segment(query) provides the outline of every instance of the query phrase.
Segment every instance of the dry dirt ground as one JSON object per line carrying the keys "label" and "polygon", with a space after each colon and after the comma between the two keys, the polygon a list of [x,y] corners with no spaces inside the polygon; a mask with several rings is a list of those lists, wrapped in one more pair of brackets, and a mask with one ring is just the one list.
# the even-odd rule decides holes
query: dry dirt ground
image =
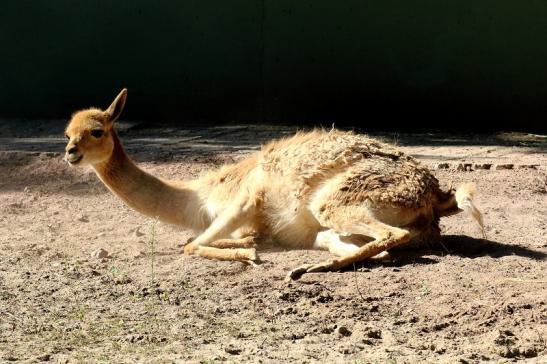
{"label": "dry dirt ground", "polygon": [[[256,268],[233,262],[210,261],[181,255],[181,244],[191,236],[187,231],[152,221],[132,211],[106,190],[91,171],[68,167],[62,160],[64,122],[0,121],[0,362],[56,362],[245,363],[401,363],[436,362],[462,363],[527,361],[547,363],[547,220],[547,138],[523,134],[473,135],[402,134],[386,133],[381,135],[432,167],[443,161],[449,167],[433,171],[444,186],[475,180],[480,190],[476,200],[484,211],[488,238],[483,240],[476,225],[463,214],[443,219],[444,245],[433,249],[398,253],[393,263],[364,264],[344,272],[310,274],[289,284],[283,280],[289,270],[300,264],[319,261],[329,256],[326,252],[267,250],[259,252],[264,263]],[[121,124],[121,134],[129,153],[149,172],[167,178],[191,178],[208,169],[243,158],[267,139],[293,133],[292,127],[245,126],[147,129],[145,124]],[[514,164],[514,169],[476,169],[475,163]],[[457,165],[471,162],[471,170],[459,171]],[[102,258],[94,255],[101,247],[109,255]]]}

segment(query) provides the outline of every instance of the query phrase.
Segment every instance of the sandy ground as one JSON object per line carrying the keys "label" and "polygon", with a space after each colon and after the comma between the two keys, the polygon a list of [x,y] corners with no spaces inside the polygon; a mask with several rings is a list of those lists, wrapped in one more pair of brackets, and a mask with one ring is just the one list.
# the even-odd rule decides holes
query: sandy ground
{"label": "sandy ground", "polygon": [[[346,272],[309,274],[291,284],[283,281],[288,271],[300,264],[319,261],[329,256],[324,252],[267,250],[259,252],[264,263],[257,267],[230,262],[211,261],[181,255],[181,245],[191,233],[147,219],[130,210],[106,190],[91,171],[68,167],[61,159],[63,122],[0,121],[0,361],[50,362],[253,363],[403,363],[436,362],[462,363],[527,361],[547,363],[547,189],[547,139],[537,136],[518,134],[490,135],[380,134],[430,166],[448,162],[447,169],[434,169],[443,186],[474,180],[480,186],[477,201],[485,213],[488,239],[483,241],[476,225],[463,214],[442,220],[445,248],[398,253],[393,263],[364,264]],[[208,169],[242,159],[267,139],[292,133],[294,128],[265,126],[173,129],[147,129],[144,124],[121,124],[121,135],[130,154],[147,170],[166,178],[191,178]],[[477,169],[474,164],[514,164],[513,169]],[[106,258],[95,257],[93,253],[102,248],[110,255]],[[458,170],[459,163],[471,163],[471,170]]]}

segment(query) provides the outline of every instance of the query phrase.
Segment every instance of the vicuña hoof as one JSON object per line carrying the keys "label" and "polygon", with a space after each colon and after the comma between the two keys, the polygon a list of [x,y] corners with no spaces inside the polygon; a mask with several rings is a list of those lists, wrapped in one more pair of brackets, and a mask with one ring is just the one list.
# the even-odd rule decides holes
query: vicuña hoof
{"label": "vicu\u00f1a hoof", "polygon": [[257,261],[258,259],[256,252],[256,249],[254,248],[249,248],[249,260],[253,261]]}
{"label": "vicu\u00f1a hoof", "polygon": [[333,261],[326,261],[316,264],[305,264],[290,271],[286,278],[286,281],[295,280],[301,277],[303,274],[308,273],[325,272],[333,270]]}
{"label": "vicu\u00f1a hoof", "polygon": [[184,255],[193,255],[195,251],[195,250],[199,247],[194,244],[190,243],[184,246],[183,251]]}

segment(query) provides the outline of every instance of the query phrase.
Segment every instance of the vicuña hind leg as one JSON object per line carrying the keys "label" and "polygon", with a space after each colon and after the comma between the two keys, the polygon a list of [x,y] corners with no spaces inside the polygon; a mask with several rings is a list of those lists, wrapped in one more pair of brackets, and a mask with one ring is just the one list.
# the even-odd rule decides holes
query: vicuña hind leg
{"label": "vicu\u00f1a hind leg", "polygon": [[318,233],[315,241],[313,247],[314,249],[323,250],[328,250],[332,254],[339,256],[347,255],[358,251],[359,247],[355,244],[342,241],[341,236],[337,232],[332,229],[329,229]]}
{"label": "vicu\u00f1a hind leg", "polygon": [[[345,240],[349,240],[347,236],[343,236],[331,229],[329,229],[318,233],[313,246],[314,249],[323,250],[328,250],[332,254],[338,256],[344,256],[355,252],[359,250],[359,246],[352,242],[344,241]],[[389,260],[391,257],[387,250],[369,258],[370,260],[381,261]]]}
{"label": "vicu\u00f1a hind leg", "polygon": [[[337,258],[316,264],[305,264],[291,271],[288,276],[293,280],[306,273],[329,271],[335,271],[356,263],[376,256],[390,249],[410,241],[410,234],[407,230],[387,225],[375,219],[369,217],[364,221],[353,224],[344,224],[344,231],[350,234],[355,234],[373,237],[375,240],[360,247],[350,248],[333,239],[328,243],[329,247],[329,251],[334,253],[346,250],[347,253]],[[331,251],[330,246],[333,246]]]}

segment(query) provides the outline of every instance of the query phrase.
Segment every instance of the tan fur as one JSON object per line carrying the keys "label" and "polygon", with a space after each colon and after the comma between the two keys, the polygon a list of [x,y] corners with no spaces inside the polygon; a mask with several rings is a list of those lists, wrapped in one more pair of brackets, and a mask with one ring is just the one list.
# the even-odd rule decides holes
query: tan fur
{"label": "tan fur", "polygon": [[[440,238],[439,218],[467,209],[482,224],[482,216],[472,203],[473,189],[469,183],[456,191],[441,191],[437,179],[421,164],[392,146],[362,135],[334,130],[318,130],[271,142],[243,161],[212,171],[193,181],[166,181],[155,177],[138,168],[126,154],[113,126],[125,103],[127,91],[123,90],[107,110],[89,109],[75,113],[66,130],[68,138],[66,160],[79,165],[90,165],[109,189],[135,210],[163,221],[192,229],[200,235],[185,247],[185,254],[195,254],[214,259],[247,261],[257,259],[252,244],[268,241],[289,248],[326,249],[341,257],[318,264],[304,265],[291,272],[291,278],[306,272],[338,269],[361,260],[368,259],[387,250],[413,242],[430,242]],[[91,135],[94,129],[104,130],[104,135],[98,138]],[[363,243],[355,243],[364,237]],[[366,237],[374,239],[368,243]]]}

